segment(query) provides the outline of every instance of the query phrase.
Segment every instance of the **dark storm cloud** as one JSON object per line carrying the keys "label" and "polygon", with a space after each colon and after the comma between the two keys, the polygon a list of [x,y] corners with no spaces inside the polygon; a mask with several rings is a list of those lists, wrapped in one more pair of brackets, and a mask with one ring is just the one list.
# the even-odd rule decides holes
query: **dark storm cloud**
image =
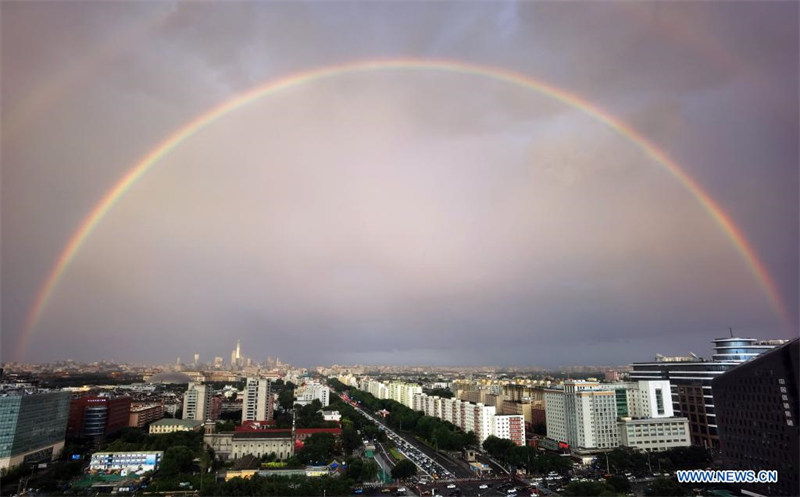
{"label": "dark storm cloud", "polygon": [[[743,260],[698,202],[669,174],[628,141],[575,109],[532,92],[477,76],[411,71],[389,71],[340,77],[293,88],[228,115],[181,145],[128,192],[89,238],[60,283],[27,349],[27,360],[112,358],[164,361],[198,352],[204,357],[224,356],[238,337],[256,361],[274,354],[300,364],[358,362],[535,364],[624,363],[662,353],[706,352],[708,340],[733,326],[744,334],[766,337],[788,334]],[[298,71],[351,61],[391,57],[437,57],[497,66],[540,78],[580,95],[620,117],[676,158],[739,224],[769,268],[797,323],[797,4],[716,3],[314,2],[310,3],[179,3],[175,4],[17,3],[2,5],[3,134],[2,239],[3,359],[10,360],[26,315],[55,258],[85,215],[126,169],[171,132],[209,108],[249,88]]]}

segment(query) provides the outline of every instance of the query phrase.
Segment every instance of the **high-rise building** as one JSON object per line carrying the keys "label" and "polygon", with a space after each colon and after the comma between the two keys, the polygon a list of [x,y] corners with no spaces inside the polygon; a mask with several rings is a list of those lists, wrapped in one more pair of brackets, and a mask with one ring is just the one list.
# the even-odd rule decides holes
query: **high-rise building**
{"label": "high-rise building", "polygon": [[245,388],[242,410],[242,422],[249,421],[260,421],[271,420],[273,416],[273,406],[270,380],[262,378],[247,378]]}
{"label": "high-rise building", "polygon": [[712,381],[722,458],[726,469],[769,470],[778,470],[778,481],[774,483],[755,483],[742,485],[742,492],[752,495],[800,496],[800,484],[798,473],[800,461],[800,379],[797,374],[800,369],[800,340],[796,339],[787,344],[765,353],[724,373]]}
{"label": "high-rise building", "polygon": [[[668,381],[646,381],[604,384],[586,381],[566,381],[561,388],[553,388],[545,391],[545,403],[547,435],[551,439],[568,444],[576,448],[593,449],[610,449],[626,443],[629,438],[633,446],[639,442],[637,436],[647,436],[642,443],[649,450],[662,450],[673,446],[686,445],[676,437],[658,438],[651,444],[649,437],[650,427],[634,426],[648,420],[659,419],[659,428],[668,425],[678,433],[687,421],[683,418],[674,418],[670,398],[670,386]],[[619,429],[624,429],[627,438],[622,439]],[[632,422],[629,437],[627,427]],[[657,434],[659,430],[657,426],[652,433]]]}
{"label": "high-rise building", "polygon": [[70,403],[67,435],[73,437],[87,437],[91,438],[107,436],[128,426],[129,422],[132,399],[128,396],[114,397],[90,395],[72,399]]}
{"label": "high-rise building", "polygon": [[184,395],[182,419],[206,421],[207,420],[213,420],[211,415],[213,391],[210,386],[197,383],[190,383],[187,390]]}
{"label": "high-rise building", "polygon": [[654,362],[634,363],[629,376],[631,380],[666,380],[670,381],[672,407],[676,415],[688,418],[691,432],[691,439],[693,444],[715,449],[719,449],[719,441],[712,385],[712,380],[736,366],[762,353],[786,342],[786,340],[760,340],[752,338],[729,337],[715,339],[712,360],[705,360],[693,354],[683,357],[668,357],[657,355]]}
{"label": "high-rise building", "polygon": [[21,391],[15,391],[0,396],[0,469],[12,469],[20,465],[54,460],[63,451],[70,406],[70,392],[55,392],[27,394]]}

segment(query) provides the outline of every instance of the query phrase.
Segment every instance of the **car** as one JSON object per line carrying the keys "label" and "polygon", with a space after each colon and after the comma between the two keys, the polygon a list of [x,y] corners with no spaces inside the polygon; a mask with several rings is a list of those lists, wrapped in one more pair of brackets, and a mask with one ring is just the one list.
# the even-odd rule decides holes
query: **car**
{"label": "car", "polygon": [[488,485],[489,484],[481,484],[479,487],[479,489],[485,489],[489,488]]}
{"label": "car", "polygon": [[453,483],[449,484],[447,486],[448,489],[452,489],[456,488],[456,485]]}

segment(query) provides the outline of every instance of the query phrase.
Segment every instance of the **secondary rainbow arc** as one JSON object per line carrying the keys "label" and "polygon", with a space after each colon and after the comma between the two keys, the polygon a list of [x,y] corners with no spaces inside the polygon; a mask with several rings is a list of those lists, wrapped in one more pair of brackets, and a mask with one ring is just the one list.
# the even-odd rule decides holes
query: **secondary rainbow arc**
{"label": "secondary rainbow arc", "polygon": [[767,298],[786,326],[791,329],[792,320],[768,271],[742,232],[718,204],[670,157],[633,128],[596,106],[576,95],[529,76],[500,68],[450,60],[442,60],[398,58],[396,59],[363,61],[325,67],[286,76],[249,90],[205,112],[176,131],[152,150],[131,168],[95,205],[73,234],[60,254],[37,295],[28,315],[18,344],[16,357],[22,358],[26,346],[58,284],[83,244],[102,220],[126,192],[163,157],[197,132],[222,117],[261,98],[296,86],[342,75],[380,70],[424,70],[466,74],[485,77],[528,89],[557,100],[582,112],[609,127],[638,147],[647,156],[670,172],[700,203],[736,248],[759,283]]}

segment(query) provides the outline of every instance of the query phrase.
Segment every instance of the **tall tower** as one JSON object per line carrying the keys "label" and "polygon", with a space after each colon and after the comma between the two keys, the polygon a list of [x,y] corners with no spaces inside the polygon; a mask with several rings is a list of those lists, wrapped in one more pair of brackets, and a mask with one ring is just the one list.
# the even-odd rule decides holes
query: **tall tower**
{"label": "tall tower", "polygon": [[196,367],[198,365],[199,359],[199,354],[197,353],[195,353],[193,357],[193,363]]}
{"label": "tall tower", "polygon": [[241,360],[241,353],[240,340],[237,339],[236,352],[236,358],[237,360]]}

